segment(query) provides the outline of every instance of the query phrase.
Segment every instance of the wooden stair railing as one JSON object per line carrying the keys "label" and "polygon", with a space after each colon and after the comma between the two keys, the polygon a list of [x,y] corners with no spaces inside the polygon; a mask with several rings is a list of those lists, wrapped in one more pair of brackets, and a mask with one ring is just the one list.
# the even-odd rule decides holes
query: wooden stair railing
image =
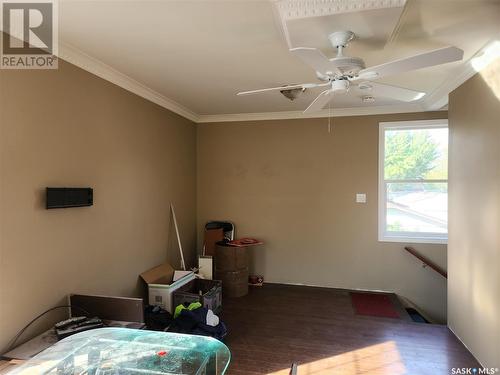
{"label": "wooden stair railing", "polygon": [[438,273],[442,276],[447,279],[447,272],[430,260],[417,252],[413,247],[408,246],[404,248],[404,249],[422,262],[424,267],[429,267]]}

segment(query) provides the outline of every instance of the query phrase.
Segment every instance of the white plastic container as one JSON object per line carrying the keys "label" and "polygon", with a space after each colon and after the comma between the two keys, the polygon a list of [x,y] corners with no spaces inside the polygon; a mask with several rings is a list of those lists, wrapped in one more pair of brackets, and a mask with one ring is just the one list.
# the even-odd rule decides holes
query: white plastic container
{"label": "white plastic container", "polygon": [[149,305],[156,305],[161,307],[171,313],[172,313],[175,308],[173,305],[173,292],[189,282],[195,278],[193,271],[177,271],[173,269],[171,265],[167,263],[164,263],[144,272],[140,276],[148,284],[148,301]]}

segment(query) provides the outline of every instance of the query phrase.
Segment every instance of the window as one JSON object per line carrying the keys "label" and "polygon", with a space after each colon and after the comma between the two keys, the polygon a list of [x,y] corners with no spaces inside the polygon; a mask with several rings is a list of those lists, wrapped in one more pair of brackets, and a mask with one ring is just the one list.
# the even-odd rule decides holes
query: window
{"label": "window", "polygon": [[447,243],[448,159],[448,125],[447,120],[431,120],[425,121],[391,122],[380,123],[379,128],[379,241],[408,242]]}

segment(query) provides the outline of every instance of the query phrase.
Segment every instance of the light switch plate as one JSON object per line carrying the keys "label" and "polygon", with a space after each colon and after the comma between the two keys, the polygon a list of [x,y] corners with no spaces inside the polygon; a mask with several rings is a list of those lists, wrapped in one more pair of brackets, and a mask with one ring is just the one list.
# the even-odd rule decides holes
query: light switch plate
{"label": "light switch plate", "polygon": [[356,196],[356,203],[366,203],[366,194],[362,193],[357,193]]}

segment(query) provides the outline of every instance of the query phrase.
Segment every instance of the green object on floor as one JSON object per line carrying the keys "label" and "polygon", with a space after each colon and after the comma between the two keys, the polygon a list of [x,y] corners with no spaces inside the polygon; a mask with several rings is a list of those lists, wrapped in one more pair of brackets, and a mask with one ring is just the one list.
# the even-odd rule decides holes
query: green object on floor
{"label": "green object on floor", "polygon": [[182,310],[186,309],[191,311],[199,308],[202,307],[201,303],[199,302],[193,302],[187,307],[186,307],[182,304],[178,305],[175,309],[174,314],[174,318],[176,318],[181,314]]}

